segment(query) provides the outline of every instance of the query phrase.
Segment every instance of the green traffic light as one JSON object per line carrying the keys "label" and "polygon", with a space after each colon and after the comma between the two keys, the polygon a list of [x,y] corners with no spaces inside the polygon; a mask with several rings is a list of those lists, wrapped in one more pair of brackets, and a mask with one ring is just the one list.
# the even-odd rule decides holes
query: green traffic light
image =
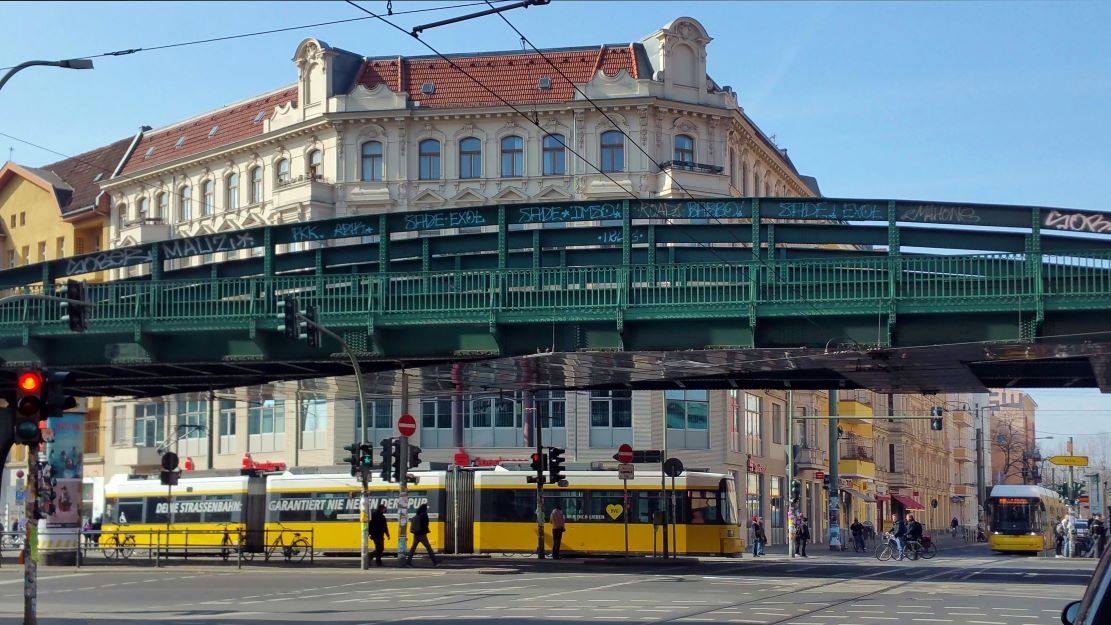
{"label": "green traffic light", "polygon": [[15,433],[18,441],[26,441],[35,440],[39,435],[39,428],[37,423],[32,421],[20,421],[15,426]]}

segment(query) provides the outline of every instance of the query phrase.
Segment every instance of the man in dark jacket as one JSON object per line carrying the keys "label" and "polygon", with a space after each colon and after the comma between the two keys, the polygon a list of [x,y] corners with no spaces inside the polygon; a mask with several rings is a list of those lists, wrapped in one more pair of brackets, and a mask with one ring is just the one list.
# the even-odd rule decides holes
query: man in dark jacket
{"label": "man in dark jacket", "polygon": [[801,557],[809,557],[806,553],[806,544],[811,540],[811,534],[807,518],[801,515],[795,530],[796,534],[795,551],[796,555],[801,555]]}
{"label": "man in dark jacket", "polygon": [[854,518],[854,522],[850,526],[850,530],[854,543],[854,548],[862,552],[865,551],[864,534],[864,527],[857,518]]}
{"label": "man in dark jacket", "polygon": [[427,504],[421,504],[418,509],[411,525],[411,532],[413,535],[413,543],[408,554],[406,565],[412,567],[412,560],[419,545],[423,544],[434,566],[438,565],[439,563],[428,540],[428,534],[430,530],[430,525],[429,516],[427,510]]}
{"label": "man in dark jacket", "polygon": [[895,542],[897,550],[897,560],[903,560],[904,556],[906,535],[908,531],[906,522],[896,514],[892,514],[892,538]]}
{"label": "man in dark jacket", "polygon": [[372,555],[376,562],[376,566],[382,567],[382,555],[384,551],[384,538],[390,536],[388,525],[385,515],[386,506],[380,503],[373,512],[368,525],[368,536],[374,544],[375,549]]}
{"label": "man in dark jacket", "polygon": [[753,550],[753,556],[758,557],[764,555],[764,546],[766,543],[766,536],[762,525],[758,516],[753,515],[752,520]]}

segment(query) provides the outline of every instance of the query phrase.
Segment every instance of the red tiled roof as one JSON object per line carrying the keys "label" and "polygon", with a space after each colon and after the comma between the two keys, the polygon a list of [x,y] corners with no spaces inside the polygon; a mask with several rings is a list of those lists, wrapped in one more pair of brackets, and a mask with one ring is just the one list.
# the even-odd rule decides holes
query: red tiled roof
{"label": "red tiled roof", "polygon": [[[367,60],[360,72],[357,82],[370,89],[382,83],[395,92],[406,91],[410,101],[420,102],[420,108],[484,107],[502,105],[501,101],[465,74],[439,58],[399,59]],[[451,56],[452,62],[510,103],[521,104],[564,102],[574,100],[576,90],[539,53]],[[600,68],[609,76],[615,76],[619,70],[625,70],[635,79],[640,79],[633,45],[616,47],[602,45],[596,50],[554,51],[544,53],[573,83],[581,85],[591,80]],[[538,79],[548,77],[552,82],[551,89],[538,89]],[[421,93],[424,83],[433,83],[436,90],[431,94]]]}
{"label": "red tiled roof", "polygon": [[[269,119],[275,107],[296,100],[298,87],[293,86],[245,102],[227,107],[168,128],[146,133],[121,172],[125,175],[177,159],[236,142],[263,133],[263,123],[254,121],[260,111]],[[219,128],[214,136],[209,137],[209,133],[215,125]],[[179,147],[175,146],[182,136],[185,142]],[[146,156],[152,146],[155,151]]]}
{"label": "red tiled roof", "polygon": [[43,166],[35,169],[53,173],[72,189],[72,194],[63,193],[59,194],[61,212],[63,216],[75,210],[93,205],[100,190],[98,182],[94,181],[100,174],[100,180],[106,181],[111,177],[130,144],[133,138],[126,138],[100,148],[54,163]]}

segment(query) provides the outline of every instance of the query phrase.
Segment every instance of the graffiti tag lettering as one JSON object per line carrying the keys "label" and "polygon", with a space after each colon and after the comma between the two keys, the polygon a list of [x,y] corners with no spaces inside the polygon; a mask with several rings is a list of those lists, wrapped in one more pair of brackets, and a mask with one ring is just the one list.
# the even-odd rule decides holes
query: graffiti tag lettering
{"label": "graffiti tag lettering", "polygon": [[622,219],[622,205],[618,203],[598,203],[600,204],[556,206],[532,206],[519,208],[517,223],[524,224],[533,223],[564,222],[590,220],[609,220]]}
{"label": "graffiti tag lettering", "polygon": [[109,250],[89,256],[68,259],[66,269],[66,275],[75,275],[105,270],[113,268],[145,263],[151,261],[150,249],[142,248],[130,248],[128,249]]}
{"label": "graffiti tag lettering", "polygon": [[682,202],[666,201],[644,202],[640,204],[643,218],[694,219],[744,218],[749,216],[746,204],[732,201],[686,201]]}
{"label": "graffiti tag lettering", "polygon": [[[598,235],[597,240],[604,244],[620,244],[624,242],[623,231],[619,229],[609,230]],[[630,237],[630,243],[637,243],[643,241],[645,237],[644,231],[632,231]]]}
{"label": "graffiti tag lettering", "polygon": [[210,253],[236,251],[257,246],[256,245],[253,235],[247,232],[239,232],[235,233],[224,233],[200,236],[163,242],[161,248],[163,258],[170,259]]}
{"label": "graffiti tag lettering", "polygon": [[886,209],[878,204],[837,203],[817,202],[780,202],[777,207],[778,211],[768,216],[777,218],[790,219],[817,219],[841,221],[856,221],[882,220],[886,219]]}
{"label": "graffiti tag lettering", "polygon": [[900,220],[927,223],[977,224],[981,220],[975,208],[966,206],[954,206],[922,205],[904,209],[899,218]]}
{"label": "graffiti tag lettering", "polygon": [[420,213],[405,215],[405,230],[423,230],[458,227],[479,226],[487,224],[485,218],[480,211],[473,210],[460,210],[454,211],[428,214]]}
{"label": "graffiti tag lettering", "polygon": [[1043,223],[1045,227],[1072,232],[1111,233],[1111,214],[1066,212],[1051,210],[1044,218]]}
{"label": "graffiti tag lettering", "polygon": [[312,241],[333,238],[341,238],[373,235],[374,229],[370,223],[359,221],[337,223],[330,227],[326,226],[322,228],[317,225],[305,225],[292,227],[291,234],[294,242]]}

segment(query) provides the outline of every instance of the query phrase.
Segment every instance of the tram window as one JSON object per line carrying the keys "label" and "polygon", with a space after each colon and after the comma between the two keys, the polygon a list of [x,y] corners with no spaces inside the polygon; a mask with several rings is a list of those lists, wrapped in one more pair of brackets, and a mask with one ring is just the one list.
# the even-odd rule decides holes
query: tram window
{"label": "tram window", "polygon": [[1020,532],[1028,532],[1031,525],[1031,506],[1027,504],[998,504],[992,507],[992,521],[991,526],[993,530],[1005,533]]}
{"label": "tram window", "polygon": [[203,520],[207,523],[224,523],[239,522],[241,519],[241,513],[236,511],[241,510],[241,505],[238,499],[241,496],[233,495],[209,495],[204,498],[206,502],[214,502],[210,504],[206,504]]}
{"label": "tram window", "polygon": [[736,513],[737,507],[736,493],[731,482],[723,478],[719,484],[719,509],[722,514],[722,522],[729,525],[737,525]]}
{"label": "tram window", "polygon": [[652,520],[652,514],[661,509],[660,504],[660,497],[658,491],[637,491],[630,494],[633,512],[630,516],[630,522],[645,523],[650,523]]}
{"label": "tram window", "polygon": [[[482,490],[480,496],[481,506],[480,515],[481,521],[518,522],[535,521],[535,492],[523,490]],[[572,520],[568,514],[568,521]]]}
{"label": "tram window", "polygon": [[308,493],[290,493],[278,495],[276,500],[270,501],[267,517],[267,521],[274,522],[307,522],[312,520],[312,509],[315,503],[312,495]]}
{"label": "tram window", "polygon": [[201,497],[174,497],[173,504],[173,521],[176,523],[200,523],[202,520],[202,514]]}
{"label": "tram window", "polygon": [[323,493],[319,496],[323,503],[316,510],[315,521],[338,521],[349,520],[358,518],[358,506],[359,500],[358,495],[345,492],[333,492],[329,493]]}
{"label": "tram window", "polygon": [[116,513],[115,520],[122,524],[126,523],[139,524],[144,522],[143,517],[143,508],[144,502],[142,498],[132,498],[130,499],[119,499],[115,509]]}
{"label": "tram window", "polygon": [[561,491],[545,491],[544,498],[545,520],[549,519],[552,511],[558,503],[568,521],[581,520],[588,520],[586,516],[586,497],[584,491],[559,490]]}
{"label": "tram window", "polygon": [[[145,515],[144,519],[146,524],[164,524],[168,522],[167,507],[167,497],[150,497],[145,499]],[[130,514],[127,519],[131,519]]]}
{"label": "tram window", "polygon": [[711,524],[717,524],[722,522],[718,504],[718,493],[715,491],[689,491],[691,515],[688,522],[698,524],[702,523]]}

